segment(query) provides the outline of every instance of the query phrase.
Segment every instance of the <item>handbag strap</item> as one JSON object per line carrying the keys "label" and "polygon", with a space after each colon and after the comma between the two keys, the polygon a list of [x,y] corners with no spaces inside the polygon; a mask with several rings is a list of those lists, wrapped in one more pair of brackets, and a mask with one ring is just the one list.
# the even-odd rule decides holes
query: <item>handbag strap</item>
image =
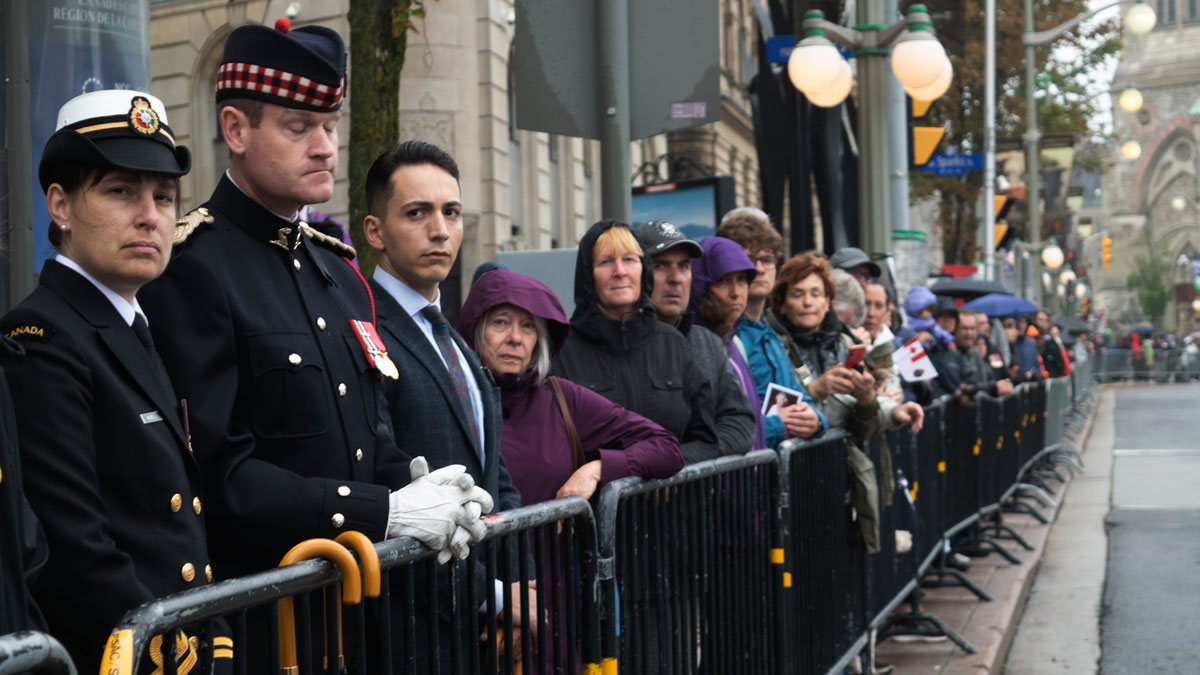
{"label": "handbag strap", "polygon": [[575,469],[579,468],[585,463],[582,446],[557,377],[552,375],[546,378],[553,392],[562,415]]}

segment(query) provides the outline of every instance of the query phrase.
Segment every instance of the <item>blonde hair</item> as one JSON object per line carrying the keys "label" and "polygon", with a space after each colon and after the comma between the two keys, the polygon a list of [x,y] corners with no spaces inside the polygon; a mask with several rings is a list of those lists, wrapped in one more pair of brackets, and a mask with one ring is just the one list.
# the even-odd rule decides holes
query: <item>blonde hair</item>
{"label": "blonde hair", "polygon": [[598,236],[594,245],[592,253],[593,262],[604,254],[610,254],[618,257],[627,254],[633,254],[639,257],[643,257],[643,251],[629,227],[622,224],[616,224]]}

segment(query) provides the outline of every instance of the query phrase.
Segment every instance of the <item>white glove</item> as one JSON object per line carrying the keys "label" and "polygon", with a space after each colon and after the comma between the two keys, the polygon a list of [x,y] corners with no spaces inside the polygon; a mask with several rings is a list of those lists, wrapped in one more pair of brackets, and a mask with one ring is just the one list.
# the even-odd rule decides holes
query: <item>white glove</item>
{"label": "white glove", "polygon": [[411,484],[389,494],[388,537],[410,536],[416,538],[429,548],[438,551],[439,564],[448,561],[452,554],[462,559],[469,554],[468,542],[481,540],[487,529],[480,519],[481,514],[493,509],[493,500],[487,492],[474,485],[473,479],[461,465],[451,465],[430,473],[425,459],[417,456],[410,465]]}

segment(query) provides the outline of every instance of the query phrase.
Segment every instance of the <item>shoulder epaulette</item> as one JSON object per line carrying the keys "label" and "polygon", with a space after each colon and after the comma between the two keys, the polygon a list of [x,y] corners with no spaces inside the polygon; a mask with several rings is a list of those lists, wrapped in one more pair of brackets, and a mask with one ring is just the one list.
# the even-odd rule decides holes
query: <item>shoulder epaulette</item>
{"label": "shoulder epaulette", "polygon": [[342,241],[317,230],[304,222],[300,222],[299,227],[300,231],[314,242],[326,248],[330,249],[340,256],[352,259],[356,257],[356,250]]}
{"label": "shoulder epaulette", "polygon": [[203,224],[209,224],[214,222],[214,218],[205,207],[198,207],[177,220],[174,235],[174,246],[182,245],[192,233]]}

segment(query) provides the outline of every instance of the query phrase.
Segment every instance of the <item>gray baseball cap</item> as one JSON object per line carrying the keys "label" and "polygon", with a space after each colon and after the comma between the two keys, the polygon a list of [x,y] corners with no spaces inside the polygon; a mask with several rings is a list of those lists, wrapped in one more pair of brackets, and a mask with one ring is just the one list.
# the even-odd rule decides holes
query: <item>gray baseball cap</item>
{"label": "gray baseball cap", "polygon": [[829,262],[832,267],[848,271],[861,265],[868,265],[872,278],[877,278],[882,275],[882,271],[879,265],[870,259],[860,248],[854,247],[845,247],[836,250],[830,258]]}

